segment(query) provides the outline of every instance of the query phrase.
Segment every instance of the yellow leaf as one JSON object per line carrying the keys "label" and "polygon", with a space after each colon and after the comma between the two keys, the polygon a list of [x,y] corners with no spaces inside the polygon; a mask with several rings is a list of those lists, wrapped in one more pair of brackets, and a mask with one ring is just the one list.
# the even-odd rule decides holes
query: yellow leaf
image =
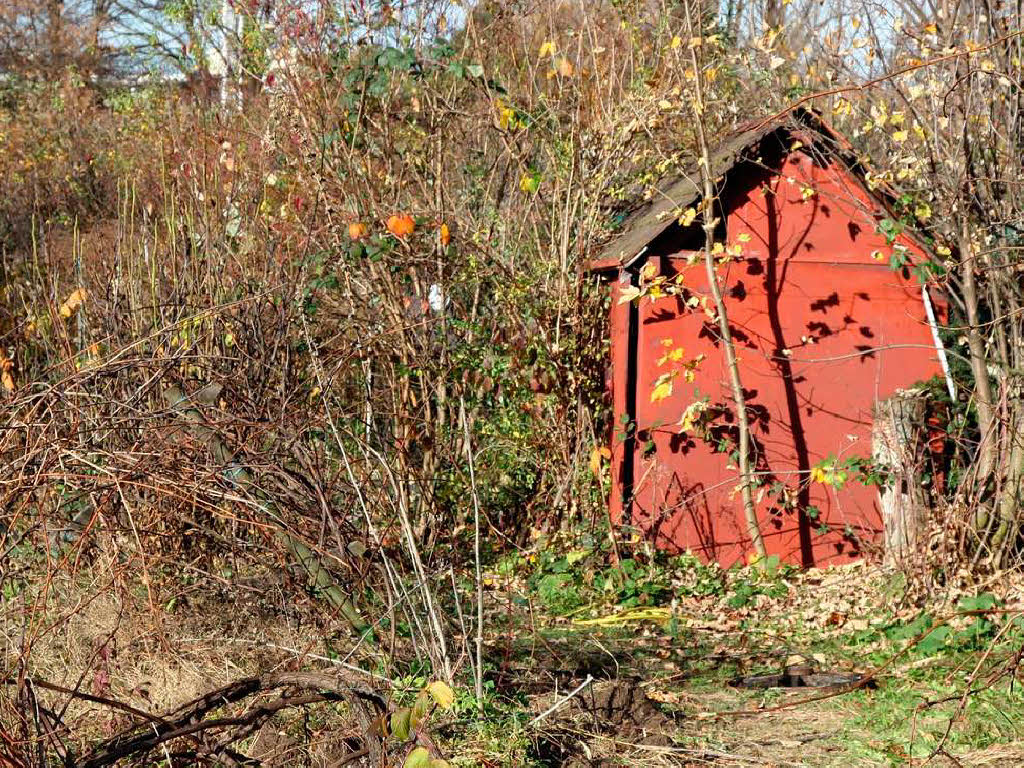
{"label": "yellow leaf", "polygon": [[521,122],[518,118],[514,109],[509,106],[501,99],[496,99],[495,105],[498,115],[498,119],[499,127],[503,130],[514,130],[521,127]]}
{"label": "yellow leaf", "polygon": [[673,50],[681,46],[682,40],[680,36],[676,35],[671,40],[670,46]]}
{"label": "yellow leaf", "polygon": [[670,374],[663,374],[656,382],[651,394],[650,399],[652,403],[661,401],[671,396],[673,389],[673,376]]}
{"label": "yellow leaf", "polygon": [[539,173],[526,173],[521,179],[519,185],[520,189],[524,192],[531,193],[536,193],[539,189],[541,181]]}
{"label": "yellow leaf", "polygon": [[737,236],[737,240],[741,243],[746,243],[751,241],[751,236],[746,233],[741,233]]}
{"label": "yellow leaf", "polygon": [[692,206],[683,212],[679,219],[679,224],[684,227],[688,227],[693,223],[697,216],[697,212]]}
{"label": "yellow leaf", "polygon": [[15,388],[13,377],[13,361],[9,358],[3,350],[0,350],[0,387],[7,393],[12,392]]}
{"label": "yellow leaf", "polygon": [[611,460],[611,452],[609,448],[604,446],[600,446],[593,449],[590,456],[590,468],[595,477],[600,479],[602,472],[603,460]]}
{"label": "yellow leaf", "polygon": [[428,768],[431,760],[430,753],[425,747],[417,746],[407,755],[403,764],[403,768]]}
{"label": "yellow leaf", "polygon": [[451,688],[444,681],[434,681],[428,686],[427,691],[439,706],[446,709],[451,707],[454,703],[455,699],[455,695]]}
{"label": "yellow leaf", "polygon": [[87,297],[87,291],[82,288],[78,288],[70,294],[68,298],[61,304],[58,310],[60,315],[65,318],[69,318],[75,311],[78,307],[82,305]]}
{"label": "yellow leaf", "polygon": [[810,187],[806,187],[801,190],[801,196],[803,200],[807,200],[812,198],[816,195],[816,191]]}
{"label": "yellow leaf", "polygon": [[903,142],[907,139],[909,134],[907,130],[900,130],[893,133],[892,136],[893,140],[899,143]]}
{"label": "yellow leaf", "polygon": [[559,75],[566,78],[571,77],[574,73],[573,65],[565,58],[562,58],[558,60],[557,69]]}
{"label": "yellow leaf", "polygon": [[706,401],[697,401],[687,406],[679,423],[682,432],[692,431],[698,418],[707,410],[708,405]]}
{"label": "yellow leaf", "polygon": [[540,47],[538,55],[541,58],[552,55],[556,54],[556,43],[549,41],[543,43]]}
{"label": "yellow leaf", "polygon": [[611,627],[646,621],[658,623],[668,622],[672,617],[670,608],[664,607],[638,607],[627,609],[615,614],[591,619],[577,619],[572,622],[577,625]]}

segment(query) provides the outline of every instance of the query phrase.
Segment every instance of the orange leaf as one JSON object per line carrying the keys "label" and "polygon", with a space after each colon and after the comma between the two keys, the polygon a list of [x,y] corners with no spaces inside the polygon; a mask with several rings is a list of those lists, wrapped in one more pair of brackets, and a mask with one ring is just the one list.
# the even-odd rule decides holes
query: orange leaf
{"label": "orange leaf", "polygon": [[350,223],[348,226],[348,234],[350,239],[358,241],[365,238],[368,233],[368,228],[366,224],[362,222],[355,221]]}
{"label": "orange leaf", "polygon": [[449,227],[443,222],[440,227],[439,236],[441,245],[443,248],[447,248],[450,242],[451,238]]}
{"label": "orange leaf", "polygon": [[7,357],[4,351],[0,348],[0,385],[4,391],[8,393],[12,392],[15,388],[13,377],[13,361]]}
{"label": "orange leaf", "polygon": [[386,226],[389,232],[393,235],[399,238],[403,238],[407,237],[413,233],[415,229],[415,223],[413,217],[407,214],[394,214],[387,219]]}

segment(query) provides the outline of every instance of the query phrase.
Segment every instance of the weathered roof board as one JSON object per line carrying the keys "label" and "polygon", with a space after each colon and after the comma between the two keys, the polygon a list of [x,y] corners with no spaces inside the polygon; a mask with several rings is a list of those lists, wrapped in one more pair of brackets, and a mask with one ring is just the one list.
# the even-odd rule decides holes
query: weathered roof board
{"label": "weathered roof board", "polygon": [[[591,270],[606,270],[630,265],[652,241],[677,223],[677,212],[697,204],[702,196],[702,182],[698,166],[694,165],[686,171],[663,182],[652,199],[632,212],[623,223],[623,232],[606,246],[599,256],[590,263]],[[823,152],[842,160],[859,180],[863,172],[853,156],[852,149],[848,142],[825,125],[817,114],[809,110],[799,108],[780,118],[763,121],[734,133],[713,151],[710,164],[713,178],[720,179],[746,159],[754,159],[759,144],[765,137],[780,131],[813,135],[815,139],[814,151]],[[889,209],[887,202],[878,191],[872,191],[872,195],[884,211]]]}

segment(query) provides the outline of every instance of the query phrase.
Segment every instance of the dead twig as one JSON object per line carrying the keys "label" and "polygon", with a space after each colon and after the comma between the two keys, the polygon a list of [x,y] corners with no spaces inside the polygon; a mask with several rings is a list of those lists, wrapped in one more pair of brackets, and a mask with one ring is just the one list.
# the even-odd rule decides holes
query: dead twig
{"label": "dead twig", "polygon": [[[378,763],[382,752],[376,721],[387,711],[387,703],[380,694],[336,672],[297,672],[242,679],[204,695],[161,717],[144,714],[146,723],[136,723],[97,746],[78,763],[82,768],[99,768],[116,763],[130,756],[139,756],[173,740],[213,730],[236,729],[219,741],[213,752],[226,753],[230,745],[247,736],[273,715],[285,709],[305,706],[327,700],[345,700],[358,721],[368,754]],[[298,692],[252,707],[242,715],[205,719],[210,712],[257,695],[281,689]]]}
{"label": "dead twig", "polygon": [[583,691],[587,687],[594,682],[593,676],[588,674],[584,681],[572,691],[529,722],[526,726],[531,727],[542,721],[559,709]]}

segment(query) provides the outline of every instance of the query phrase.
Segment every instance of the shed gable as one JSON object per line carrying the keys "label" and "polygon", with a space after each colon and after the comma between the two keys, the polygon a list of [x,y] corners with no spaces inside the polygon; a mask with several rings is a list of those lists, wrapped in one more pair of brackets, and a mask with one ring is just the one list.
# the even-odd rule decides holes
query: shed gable
{"label": "shed gable", "polygon": [[[728,159],[728,167],[715,167],[721,228],[715,238],[743,250],[716,264],[717,277],[726,292],[731,330],[740,360],[759,478],[757,513],[768,552],[807,566],[858,557],[875,539],[882,527],[875,488],[852,483],[841,490],[812,483],[810,469],[833,458],[870,457],[872,412],[876,400],[941,371],[920,287],[907,270],[890,268],[893,253],[910,262],[925,255],[919,244],[904,234],[891,243],[879,231],[878,220],[890,215],[885,197],[866,188],[862,171],[839,139],[819,126],[789,123],[742,135],[715,157]],[[677,215],[702,197],[694,179],[678,179],[626,221],[627,231],[609,246],[593,268],[615,271],[611,325],[614,423],[632,426],[612,441],[612,517],[641,526],[657,544],[679,550],[688,548],[728,566],[746,557],[751,551],[730,457],[736,425],[716,323],[688,299],[709,295],[700,220],[683,227]],[[682,293],[619,303],[628,287],[658,274],[671,277]],[[685,349],[686,360],[704,359],[693,375],[676,377],[667,395],[651,396],[670,371],[666,350]],[[701,433],[684,416],[695,403],[705,403],[703,413],[714,414]]]}
{"label": "shed gable", "polygon": [[[870,191],[864,179],[864,170],[848,142],[825,125],[816,113],[801,109],[780,120],[742,130],[732,136],[712,155],[711,165],[718,197],[718,213],[727,215],[742,203],[742,196],[755,193],[750,183],[764,184],[773,172],[787,177],[787,165],[798,163],[806,167],[830,169],[830,173],[804,174],[806,181],[822,183],[829,176],[828,190],[815,190],[819,206],[816,214],[826,217],[836,214],[855,221],[872,224],[891,214],[889,197],[880,190]],[[698,250],[704,245],[700,216],[686,227],[680,223],[680,215],[689,208],[699,210],[702,192],[699,169],[695,167],[660,184],[651,200],[637,207],[624,220],[621,234],[614,238],[589,265],[592,271],[612,270],[636,264],[648,255],[659,255],[683,248]],[[912,245],[919,251],[921,245],[905,234],[900,240],[900,246]],[[819,192],[828,192],[832,203],[822,203],[826,195]]]}

